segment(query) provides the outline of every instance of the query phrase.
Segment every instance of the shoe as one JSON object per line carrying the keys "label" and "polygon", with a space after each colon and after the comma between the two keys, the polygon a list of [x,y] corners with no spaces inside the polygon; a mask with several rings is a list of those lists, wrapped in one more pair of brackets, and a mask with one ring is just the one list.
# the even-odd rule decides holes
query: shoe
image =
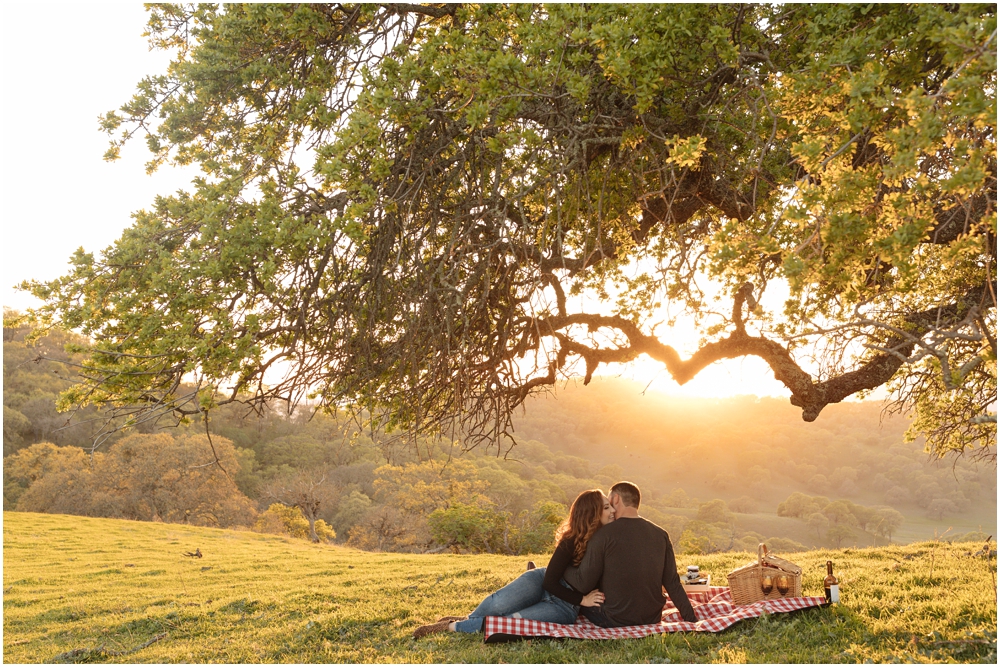
{"label": "shoe", "polygon": [[528,561],[527,564],[527,570],[529,571],[537,568],[536,564],[532,561]]}
{"label": "shoe", "polygon": [[421,626],[414,630],[413,635],[413,639],[418,639],[430,634],[447,631],[451,621],[442,621],[435,623]]}
{"label": "shoe", "polygon": [[467,620],[468,616],[445,616],[440,618],[436,621],[437,623],[446,622],[455,622],[460,621]]}

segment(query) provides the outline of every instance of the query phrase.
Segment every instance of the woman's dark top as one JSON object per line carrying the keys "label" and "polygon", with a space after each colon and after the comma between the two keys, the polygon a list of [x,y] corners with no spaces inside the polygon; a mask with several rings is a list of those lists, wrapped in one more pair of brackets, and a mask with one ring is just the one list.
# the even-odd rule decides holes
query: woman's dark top
{"label": "woman's dark top", "polygon": [[584,595],[579,592],[560,583],[567,568],[572,565],[575,547],[575,539],[562,539],[558,544],[548,564],[543,581],[543,587],[545,591],[575,606],[580,606]]}

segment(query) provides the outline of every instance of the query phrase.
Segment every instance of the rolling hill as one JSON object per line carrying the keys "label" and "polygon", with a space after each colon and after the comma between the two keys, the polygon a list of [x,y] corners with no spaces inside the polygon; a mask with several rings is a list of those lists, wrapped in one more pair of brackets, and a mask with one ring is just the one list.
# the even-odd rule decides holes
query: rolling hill
{"label": "rolling hill", "polygon": [[[478,555],[370,553],[287,538],[192,526],[5,511],[3,527],[4,662],[54,662],[247,663],[270,662],[615,662],[996,662],[996,560],[968,555],[981,545],[928,542],[906,546],[798,553],[793,559],[804,568],[804,592],[820,592],[824,561],[831,558],[844,585],[841,605],[743,622],[721,634],[687,634],[601,642],[541,640],[499,645],[482,645],[481,635],[436,635],[416,642],[410,635],[415,627],[445,614],[462,614],[524,569],[524,558]],[[723,579],[726,572],[747,561],[748,553],[696,557],[703,570]],[[184,556],[198,548],[202,558]]]}

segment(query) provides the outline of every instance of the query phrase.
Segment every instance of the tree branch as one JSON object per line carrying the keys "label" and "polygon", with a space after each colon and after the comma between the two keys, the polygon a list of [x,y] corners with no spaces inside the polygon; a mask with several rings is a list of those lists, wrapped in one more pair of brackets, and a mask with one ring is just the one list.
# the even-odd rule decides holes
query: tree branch
{"label": "tree branch", "polygon": [[[942,320],[951,321],[962,318],[978,303],[986,287],[975,290],[957,303],[909,315],[903,319],[913,329],[908,335],[894,334],[888,343],[881,347],[878,354],[856,369],[818,383],[796,363],[787,348],[776,342],[746,333],[742,314],[744,305],[755,307],[752,283],[745,283],[735,294],[733,308],[734,331],[724,339],[706,344],[686,360],[671,346],[652,336],[644,334],[638,325],[623,317],[580,313],[537,320],[537,327],[541,334],[557,338],[560,344],[560,356],[574,354],[584,359],[586,366],[584,384],[588,384],[600,364],[629,362],[643,354],[663,363],[673,379],[682,386],[715,361],[756,355],[769,365],[776,379],[791,391],[790,403],[802,409],[803,420],[813,422],[825,407],[860,391],[873,389],[886,383],[905,362],[923,335],[940,325]],[[592,347],[573,339],[562,331],[574,325],[585,325],[592,332],[602,329],[615,329],[628,339],[628,345],[611,348]],[[555,383],[555,370],[551,365],[548,375],[535,378],[518,390]],[[565,361],[563,357],[557,368],[561,368]]]}

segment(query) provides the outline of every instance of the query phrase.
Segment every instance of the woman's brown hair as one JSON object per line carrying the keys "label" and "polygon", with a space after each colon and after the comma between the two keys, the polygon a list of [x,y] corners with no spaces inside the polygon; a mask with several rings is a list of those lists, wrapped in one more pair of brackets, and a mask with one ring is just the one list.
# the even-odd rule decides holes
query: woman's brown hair
{"label": "woman's brown hair", "polygon": [[604,496],[602,491],[596,489],[580,493],[571,506],[569,515],[555,532],[556,543],[569,539],[575,540],[574,548],[573,565],[580,565],[590,539],[601,525],[601,517],[604,506]]}

